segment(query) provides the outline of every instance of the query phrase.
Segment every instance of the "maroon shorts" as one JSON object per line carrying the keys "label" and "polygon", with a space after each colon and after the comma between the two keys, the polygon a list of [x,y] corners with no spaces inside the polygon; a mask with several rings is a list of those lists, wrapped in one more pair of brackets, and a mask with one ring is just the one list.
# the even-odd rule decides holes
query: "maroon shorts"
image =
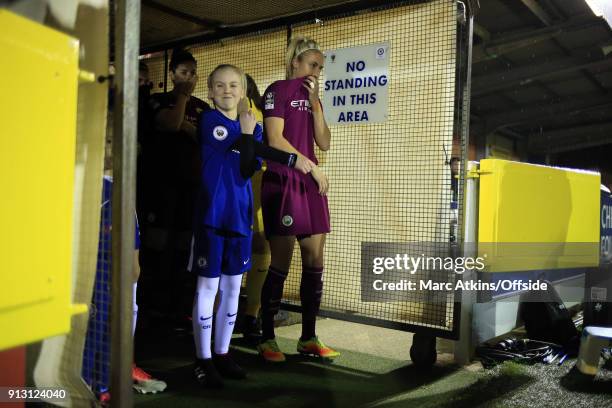
{"label": "maroon shorts", "polygon": [[267,237],[276,235],[285,236],[296,236],[301,237],[330,232],[330,218],[327,197],[319,194],[317,184],[310,174],[304,175],[295,170],[291,169],[281,172],[272,171],[268,170],[263,174],[261,195],[265,232]]}

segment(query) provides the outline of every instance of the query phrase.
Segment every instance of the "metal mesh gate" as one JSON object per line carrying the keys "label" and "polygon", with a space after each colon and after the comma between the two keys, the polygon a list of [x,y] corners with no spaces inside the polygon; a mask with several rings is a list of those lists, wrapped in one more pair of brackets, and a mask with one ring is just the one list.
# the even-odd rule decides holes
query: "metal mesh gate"
{"label": "metal mesh gate", "polygon": [[[302,34],[315,38],[324,50],[388,41],[390,45],[388,120],[384,123],[331,126],[332,148],[327,152],[316,151],[320,165],[332,182],[329,197],[332,231],[328,236],[325,254],[325,286],[321,314],[343,319],[413,330],[425,328],[442,337],[457,337],[457,305],[452,294],[443,302],[406,302],[399,298],[393,302],[361,302],[360,271],[361,242],[449,242],[452,213],[450,208],[452,197],[449,160],[453,151],[464,152],[467,138],[464,132],[463,92],[468,40],[462,3],[451,0],[439,0],[430,2],[404,2],[382,9],[325,18],[322,22],[295,25],[282,29],[256,33],[188,47],[198,61],[199,82],[194,95],[206,100],[206,76],[219,63],[230,63],[239,66],[252,76],[262,92],[273,81],[284,78],[284,52],[288,36]],[[285,306],[294,309],[299,305],[300,257],[297,251],[285,287]],[[165,77],[164,72],[153,68],[163,66],[163,55],[147,59],[155,85]],[[437,278],[454,282],[453,272]],[[460,192],[459,213],[463,207]],[[325,69],[320,82],[325,82]]]}
{"label": "metal mesh gate", "polygon": [[[450,173],[444,152],[451,152],[452,145],[455,68],[455,41],[456,11],[453,2],[439,2],[395,8],[325,22],[321,25],[307,25],[294,28],[292,33],[306,35],[316,39],[327,49],[386,41],[390,43],[388,122],[379,124],[333,126],[332,131],[333,148],[327,153],[317,152],[324,170],[331,179],[330,207],[332,214],[332,232],[328,238],[326,249],[326,269],[323,308],[388,321],[426,325],[449,329],[452,322],[452,303],[438,303],[427,306],[420,302],[360,302],[360,242],[449,242]],[[299,273],[289,279],[291,300],[299,300]],[[297,256],[293,266],[298,271],[302,269]]]}
{"label": "metal mesh gate", "polygon": [[94,286],[90,308],[90,316],[88,324],[83,358],[82,375],[84,379],[98,397],[108,391],[110,386],[110,370],[111,350],[110,327],[111,299],[111,230],[112,220],[111,209],[112,179],[105,175],[103,183],[102,202],[101,208],[99,242]]}

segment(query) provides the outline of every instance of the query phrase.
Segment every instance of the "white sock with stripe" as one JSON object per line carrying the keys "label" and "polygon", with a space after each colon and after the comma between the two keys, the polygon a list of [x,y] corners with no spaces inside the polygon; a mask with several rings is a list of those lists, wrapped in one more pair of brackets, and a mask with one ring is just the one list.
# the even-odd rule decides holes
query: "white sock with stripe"
{"label": "white sock with stripe", "polygon": [[211,337],[213,321],[213,311],[215,298],[219,285],[219,278],[214,278],[198,277],[197,286],[194,300],[192,316],[193,328],[196,354],[199,359],[208,359],[212,357],[211,350]]}
{"label": "white sock with stripe", "polygon": [[214,349],[216,354],[226,354],[228,351],[237,315],[240,291],[242,279],[242,275],[221,275],[219,287],[220,299],[219,306],[216,314],[215,341]]}

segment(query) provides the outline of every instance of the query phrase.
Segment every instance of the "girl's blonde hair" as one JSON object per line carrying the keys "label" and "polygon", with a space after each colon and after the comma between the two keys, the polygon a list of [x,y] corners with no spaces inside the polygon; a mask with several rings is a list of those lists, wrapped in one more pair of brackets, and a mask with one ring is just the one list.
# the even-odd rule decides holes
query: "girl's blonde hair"
{"label": "girl's blonde hair", "polygon": [[321,53],[321,51],[316,41],[307,37],[302,36],[298,36],[291,39],[288,45],[285,58],[286,68],[286,79],[290,79],[292,75],[293,71],[293,67],[292,63],[295,58],[300,59],[302,54],[308,51],[315,50]]}
{"label": "girl's blonde hair", "polygon": [[234,65],[230,64],[220,64],[210,73],[207,79],[207,85],[209,90],[211,90],[213,85],[213,79],[215,74],[220,71],[226,69],[230,69],[237,73],[240,78],[240,81],[244,91],[246,94],[247,86],[247,80],[244,71],[238,67]]}

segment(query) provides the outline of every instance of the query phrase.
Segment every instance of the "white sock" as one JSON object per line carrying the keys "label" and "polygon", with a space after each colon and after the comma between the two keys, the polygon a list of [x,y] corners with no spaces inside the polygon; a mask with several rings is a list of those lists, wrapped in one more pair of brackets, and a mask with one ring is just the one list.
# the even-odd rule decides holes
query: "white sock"
{"label": "white sock", "polygon": [[196,290],[193,307],[192,317],[194,337],[196,350],[196,354],[199,359],[208,359],[212,357],[211,350],[211,336],[213,321],[213,310],[215,298],[219,285],[219,278],[214,278],[198,277]]}
{"label": "white sock", "polygon": [[134,338],[137,321],[138,311],[138,306],[136,301],[137,287],[137,282],[136,282],[134,283],[133,284],[133,311],[132,330],[132,334]]}
{"label": "white sock", "polygon": [[237,275],[222,275],[220,279],[219,291],[220,293],[220,300],[218,309],[216,314],[215,341],[214,349],[216,354],[225,354],[228,352],[231,339],[238,310],[238,304],[242,278],[241,274]]}

